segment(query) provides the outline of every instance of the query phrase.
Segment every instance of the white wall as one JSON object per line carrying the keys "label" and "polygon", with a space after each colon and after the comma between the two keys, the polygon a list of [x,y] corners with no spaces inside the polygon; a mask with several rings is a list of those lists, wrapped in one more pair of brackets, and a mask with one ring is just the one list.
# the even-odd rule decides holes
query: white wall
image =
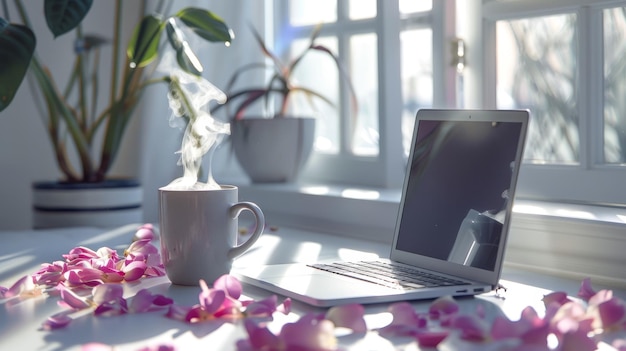
{"label": "white wall", "polygon": [[[36,98],[31,95],[27,84],[23,84],[12,104],[0,114],[0,230],[13,229],[27,229],[31,227],[31,196],[30,187],[33,181],[56,179],[60,177],[42,121],[33,102]],[[144,187],[144,222],[158,222],[157,189],[183,174],[182,169],[176,165],[178,158],[174,153],[178,150],[182,132],[169,127],[168,120],[171,113],[167,103],[165,85],[149,88],[144,96],[143,103],[126,134],[122,149],[113,168],[112,175],[139,177]],[[263,25],[264,1],[231,0],[227,2],[213,2],[208,5],[210,10],[222,17],[236,33],[236,38],[228,49],[220,44],[204,44],[200,56],[205,66],[205,77],[219,87],[223,88],[234,69],[243,63],[260,60],[258,48],[250,36],[249,23],[262,30]],[[67,35],[53,40],[46,27],[43,17],[43,1],[29,1],[24,3],[31,15],[38,38],[37,52],[59,77],[67,77],[70,67],[64,67],[65,63],[73,59],[71,49],[73,39]],[[85,23],[84,32],[105,31],[101,34],[109,36],[114,2],[96,1]],[[215,156],[214,176],[219,180],[239,175],[240,171],[235,161],[231,159],[226,147],[222,147]],[[133,22],[138,11],[138,2],[125,2],[124,16]],[[185,1],[190,5],[207,6],[205,1]],[[133,23],[125,26],[126,34],[130,35]],[[175,6],[183,7],[183,1],[174,1]],[[102,62],[103,69],[109,69],[106,62]],[[12,11],[12,21],[18,20]],[[103,59],[111,56],[105,51]]]}

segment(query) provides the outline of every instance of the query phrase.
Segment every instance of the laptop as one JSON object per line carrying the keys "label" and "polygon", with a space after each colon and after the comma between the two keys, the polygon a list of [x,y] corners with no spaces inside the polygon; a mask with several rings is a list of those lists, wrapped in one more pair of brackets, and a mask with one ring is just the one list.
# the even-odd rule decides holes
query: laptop
{"label": "laptop", "polygon": [[500,277],[517,179],[523,153],[530,112],[523,110],[458,110],[420,109],[417,115],[396,224],[389,257],[372,261],[281,264],[251,267],[233,273],[243,282],[316,306],[326,307],[351,303],[364,304],[435,298],[447,295],[458,296],[481,294],[496,289]]}

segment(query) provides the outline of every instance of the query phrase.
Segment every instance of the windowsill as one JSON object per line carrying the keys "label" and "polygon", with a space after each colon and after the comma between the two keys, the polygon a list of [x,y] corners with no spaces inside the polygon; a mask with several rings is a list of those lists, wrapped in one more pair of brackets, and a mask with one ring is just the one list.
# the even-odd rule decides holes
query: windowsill
{"label": "windowsill", "polygon": [[[607,284],[626,287],[626,272],[621,268],[626,264],[623,254],[626,243],[626,208],[545,202],[518,199],[515,204],[505,260],[505,265],[578,279],[590,277]],[[269,226],[286,226],[314,232],[322,232],[390,244],[395,226],[400,196],[400,189],[377,189],[335,185],[297,184],[251,184],[245,181],[230,181],[240,187],[239,200],[257,202],[264,212]]]}

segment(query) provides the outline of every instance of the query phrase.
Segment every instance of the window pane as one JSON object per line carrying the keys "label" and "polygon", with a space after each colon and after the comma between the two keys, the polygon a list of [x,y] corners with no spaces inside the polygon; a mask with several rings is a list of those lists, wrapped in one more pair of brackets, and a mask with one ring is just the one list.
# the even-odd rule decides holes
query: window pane
{"label": "window pane", "polygon": [[[339,149],[339,119],[340,113],[339,106],[339,75],[334,60],[328,55],[320,51],[313,50],[308,52],[300,62],[293,73],[294,80],[298,85],[317,92],[332,102],[332,106],[320,99],[302,94],[295,94],[292,99],[290,108],[299,115],[313,116],[317,118],[316,129],[316,137],[314,146],[316,150],[328,153],[337,153]],[[321,45],[336,53],[338,45],[336,37],[319,37],[315,40],[317,45]],[[308,47],[309,39],[294,40],[291,50],[291,56],[295,57]]]}
{"label": "window pane", "polygon": [[604,108],[604,158],[606,163],[626,163],[626,157],[626,7],[604,10]]}
{"label": "window pane", "polygon": [[419,12],[423,12],[432,10],[432,0],[399,0],[399,8],[401,14],[407,14]]}
{"label": "window pane", "polygon": [[408,156],[415,120],[416,111],[420,108],[432,107],[433,101],[433,71],[432,48],[432,29],[403,30],[400,35],[401,49],[401,71],[402,79],[403,107],[402,126],[403,144],[405,155]]}
{"label": "window pane", "polygon": [[378,85],[377,36],[373,33],[368,34],[351,36],[350,43],[350,72],[353,85],[356,91],[359,110],[352,147],[353,153],[359,155],[378,155],[379,151],[378,99]]}
{"label": "window pane", "polygon": [[376,0],[349,0],[349,18],[352,20],[357,20],[361,19],[372,18],[377,15]]}
{"label": "window pane", "polygon": [[323,23],[335,22],[337,18],[337,0],[289,0],[290,12],[290,23],[295,26],[312,25]]}
{"label": "window pane", "polygon": [[576,40],[575,36],[576,16],[572,14],[561,15],[497,22],[497,108],[528,108],[532,114],[525,156],[526,161],[541,163],[570,164],[579,162],[579,134],[575,88],[576,80]]}

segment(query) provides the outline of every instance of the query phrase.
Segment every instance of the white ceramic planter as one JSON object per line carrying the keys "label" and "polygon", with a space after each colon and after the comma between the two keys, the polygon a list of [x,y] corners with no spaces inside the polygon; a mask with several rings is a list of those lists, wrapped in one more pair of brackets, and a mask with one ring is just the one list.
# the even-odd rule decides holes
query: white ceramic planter
{"label": "white ceramic planter", "polygon": [[289,117],[268,119],[258,118],[250,118],[234,121],[231,125],[231,139],[235,154],[240,164],[252,181],[256,183],[279,182],[291,182],[295,180],[311,154],[315,133],[315,118],[293,118]]}
{"label": "white ceramic planter", "polygon": [[133,223],[141,223],[143,219],[142,203],[143,199],[143,191],[139,182],[131,180],[109,180],[99,183],[36,182],[32,185],[33,205],[33,229],[68,227],[96,227],[111,228]]}

